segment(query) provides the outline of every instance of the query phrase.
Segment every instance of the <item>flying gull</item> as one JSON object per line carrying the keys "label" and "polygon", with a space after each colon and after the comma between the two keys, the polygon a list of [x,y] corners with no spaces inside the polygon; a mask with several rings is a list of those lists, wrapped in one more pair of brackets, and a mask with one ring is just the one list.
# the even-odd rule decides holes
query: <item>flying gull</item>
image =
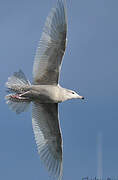
{"label": "flying gull", "polygon": [[46,21],[36,54],[33,67],[33,83],[31,84],[22,71],[16,72],[12,76],[8,78],[6,85],[10,93],[6,97],[6,102],[14,112],[19,113],[24,112],[28,107],[31,102],[32,104],[32,121],[33,129],[38,150],[40,157],[50,173],[55,179],[62,180],[62,139],[61,134],[58,117],[58,103],[71,99],[76,98],[80,99],[84,99],[84,97],[79,95],[75,91],[64,88],[59,85],[59,77],[62,61],[63,56],[65,51],[67,39],[66,40],[67,34],[67,21],[66,4],[66,0],[58,0],[56,7],[52,9],[49,15],[46,20]]}

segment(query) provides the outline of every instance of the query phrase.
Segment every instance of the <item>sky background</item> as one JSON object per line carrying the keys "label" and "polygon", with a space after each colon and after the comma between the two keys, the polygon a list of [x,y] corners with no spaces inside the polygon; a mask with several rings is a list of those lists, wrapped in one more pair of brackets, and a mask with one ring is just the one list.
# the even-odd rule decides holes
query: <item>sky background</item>
{"label": "sky background", "polygon": [[[96,176],[98,171],[97,167],[100,162],[98,162],[98,136],[102,133],[102,165],[103,177],[111,176],[118,177],[118,0],[67,0],[68,20],[68,44],[64,58],[61,74],[60,83],[63,87],[75,90],[86,97],[86,101],[72,100],[59,105],[61,127],[63,136],[64,150],[64,165],[63,180],[79,179],[87,176],[91,177]],[[7,80],[8,76],[11,76],[13,72],[21,69],[32,82],[32,68],[35,53],[45,20],[51,9],[56,4],[56,0],[0,0],[0,87],[0,180],[47,180],[49,179],[48,173],[41,162],[37,151],[32,128],[31,113],[31,107],[28,112],[17,115],[9,109],[5,102],[4,97],[6,94],[4,85]]]}

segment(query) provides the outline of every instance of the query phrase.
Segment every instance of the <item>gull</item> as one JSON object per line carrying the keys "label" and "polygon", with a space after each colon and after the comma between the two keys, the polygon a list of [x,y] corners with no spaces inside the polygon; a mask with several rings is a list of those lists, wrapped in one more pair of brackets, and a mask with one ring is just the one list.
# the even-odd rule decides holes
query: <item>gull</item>
{"label": "gull", "polygon": [[26,111],[30,103],[32,104],[32,123],[33,129],[38,151],[41,159],[51,175],[56,179],[61,180],[62,178],[63,161],[62,148],[63,144],[62,141],[62,137],[59,123],[58,112],[58,103],[60,103],[73,98],[84,99],[84,97],[79,95],[75,91],[64,88],[59,85],[59,77],[62,61],[63,56],[65,52],[67,41],[67,19],[66,4],[66,0],[58,0],[56,7],[52,9],[49,15],[46,20],[42,35],[37,49],[33,67],[33,83],[31,84],[27,79],[24,73],[20,70],[16,72],[10,77],[6,83],[7,88],[10,93],[5,97],[6,101],[10,108],[18,114],[22,112]]}

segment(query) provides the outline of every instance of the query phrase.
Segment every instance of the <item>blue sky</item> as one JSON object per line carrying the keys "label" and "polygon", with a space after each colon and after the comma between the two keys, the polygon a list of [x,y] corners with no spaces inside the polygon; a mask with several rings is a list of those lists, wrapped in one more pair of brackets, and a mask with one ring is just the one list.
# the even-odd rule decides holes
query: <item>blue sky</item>
{"label": "blue sky", "polygon": [[[67,0],[68,18],[68,44],[64,58],[61,74],[60,83],[63,87],[73,89],[87,98],[84,102],[76,100],[73,100],[60,104],[60,118],[64,144],[64,172],[63,179],[72,180],[87,176],[97,176],[97,137],[100,132],[102,135],[102,158],[103,176],[118,176],[118,112],[117,108],[118,100],[118,21],[118,0],[75,0],[77,1]],[[4,98],[6,94],[4,85],[8,77],[15,71],[22,69],[30,80],[32,80],[32,67],[35,53],[45,20],[51,9],[56,3],[56,0],[52,0],[48,1],[44,0],[9,0],[0,0],[0,60],[1,64],[0,69],[0,107],[1,111],[0,126],[0,179],[5,180],[22,180],[38,180],[49,179],[48,174],[40,160],[39,156],[37,152],[32,128],[31,115],[31,109],[27,112],[17,116],[14,112],[10,111],[5,103]]]}

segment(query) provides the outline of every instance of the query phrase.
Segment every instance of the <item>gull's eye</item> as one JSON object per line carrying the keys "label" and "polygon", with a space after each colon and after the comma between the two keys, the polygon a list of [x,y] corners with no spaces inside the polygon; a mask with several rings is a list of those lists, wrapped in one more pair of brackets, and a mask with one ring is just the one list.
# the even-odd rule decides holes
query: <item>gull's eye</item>
{"label": "gull's eye", "polygon": [[75,94],[73,91],[72,94]]}

